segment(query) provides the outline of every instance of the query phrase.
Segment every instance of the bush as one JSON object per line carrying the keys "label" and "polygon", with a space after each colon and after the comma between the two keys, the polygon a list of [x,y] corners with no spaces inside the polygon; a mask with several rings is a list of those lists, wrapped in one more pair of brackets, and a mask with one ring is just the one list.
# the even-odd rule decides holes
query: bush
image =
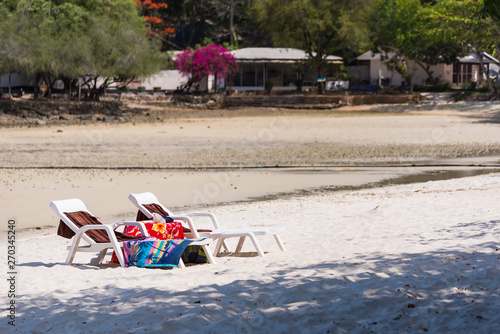
{"label": "bush", "polygon": [[437,83],[430,87],[432,92],[444,92],[448,91],[452,89],[452,83],[447,81],[441,81]]}
{"label": "bush", "polygon": [[453,94],[453,98],[455,102],[463,101],[465,100],[473,94],[471,91],[460,91]]}
{"label": "bush", "polygon": [[270,94],[274,86],[273,82],[270,80],[266,80],[265,83],[265,91],[269,94]]}
{"label": "bush", "polygon": [[298,79],[294,81],[294,85],[296,86],[298,92],[301,92],[302,91],[303,83],[303,79]]}
{"label": "bush", "polygon": [[161,87],[153,87],[153,92],[157,93],[161,93],[162,92]]}
{"label": "bush", "polygon": [[218,78],[225,78],[226,80],[231,76],[236,73],[237,69],[236,61],[233,55],[225,47],[218,45],[208,45],[195,50],[185,50],[179,55],[177,57],[174,63],[176,67],[183,76],[188,77],[191,84],[197,83],[209,75],[214,75]]}
{"label": "bush", "polygon": [[476,82],[472,81],[469,80],[469,81],[464,82],[462,86],[463,90],[468,91],[475,91],[476,89]]}
{"label": "bush", "polygon": [[138,87],[138,92],[145,92],[146,90],[147,89],[143,86],[139,86],[141,87]]}
{"label": "bush", "polygon": [[485,82],[478,90],[479,92],[484,93],[488,93],[490,91],[490,87],[489,82]]}
{"label": "bush", "polygon": [[417,92],[444,92],[452,90],[452,85],[450,82],[444,81],[439,81],[441,82],[435,84],[431,86],[414,86],[414,91]]}

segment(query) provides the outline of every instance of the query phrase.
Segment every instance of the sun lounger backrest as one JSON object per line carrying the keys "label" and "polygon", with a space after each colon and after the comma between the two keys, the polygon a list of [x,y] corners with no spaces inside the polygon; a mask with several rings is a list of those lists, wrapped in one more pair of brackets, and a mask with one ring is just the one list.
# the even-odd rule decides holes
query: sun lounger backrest
{"label": "sun lounger backrest", "polygon": [[[143,204],[143,205],[151,214],[156,213],[162,216],[170,216],[169,213],[164,210],[161,205],[159,205],[155,203],[150,203],[152,204]],[[137,214],[137,216],[136,220],[139,221],[150,219],[150,218],[145,215],[139,210]]]}
{"label": "sun lounger backrest", "polygon": [[[102,225],[102,223],[89,213],[84,211],[78,211],[76,212],[65,212],[64,214],[79,228],[88,225]],[[93,240],[97,243],[106,243],[111,242],[105,230],[89,230],[86,234]],[[67,235],[61,235],[67,238],[72,238],[75,233]]]}
{"label": "sun lounger backrest", "polygon": [[[159,214],[163,216],[176,216],[159,202],[158,198],[154,194],[150,192],[146,192],[144,193],[131,193],[128,198],[139,209],[136,220],[139,221],[152,218],[152,214],[155,213]],[[183,233],[190,233],[191,229],[183,225]],[[198,232],[212,232],[212,229],[197,229]]]}
{"label": "sun lounger backrest", "polygon": [[[69,217],[64,212],[75,212],[82,211],[86,212],[90,214],[84,203],[80,199],[76,199],[56,200],[51,202],[50,206],[60,219],[60,222],[58,231],[58,235],[71,238],[72,237],[71,233],[77,233],[79,229]],[[85,235],[84,234],[83,239],[88,243],[95,243],[92,239]]]}
{"label": "sun lounger backrest", "polygon": [[149,192],[142,193],[132,193],[129,195],[129,199],[139,209],[139,211],[136,218],[138,221],[147,219],[151,219],[153,213],[157,213],[163,216],[169,216],[174,215],[169,210],[160,203],[158,199],[153,193]]}
{"label": "sun lounger backrest", "polygon": [[[50,205],[60,219],[60,223],[58,231],[58,235],[68,238],[72,238],[78,231],[81,227],[89,224],[96,225],[103,225],[100,221],[88,211],[86,207],[82,201],[78,199],[71,199],[67,200],[52,201]],[[87,243],[109,243],[110,241],[109,237],[104,230],[89,230],[82,237]],[[136,237],[130,237],[119,232],[115,232],[118,241],[123,241],[137,239]]]}
{"label": "sun lounger backrest", "polygon": [[[80,228],[87,225],[102,225],[102,223],[95,217],[89,213],[84,211],[77,211],[79,212],[65,213],[68,217],[76,226]],[[101,229],[96,230],[90,230],[84,233],[97,243],[107,243],[111,242],[109,237],[106,231]],[[119,242],[124,241],[137,239],[143,237],[138,237],[125,235],[120,232],[114,231],[115,234]]]}

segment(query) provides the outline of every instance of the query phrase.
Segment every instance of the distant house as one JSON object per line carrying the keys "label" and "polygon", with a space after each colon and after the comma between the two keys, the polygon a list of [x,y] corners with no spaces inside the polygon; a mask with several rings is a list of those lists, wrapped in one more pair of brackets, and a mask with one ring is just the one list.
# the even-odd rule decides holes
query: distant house
{"label": "distant house", "polygon": [[[34,83],[34,79],[32,78],[26,77],[21,74],[17,72],[13,72],[11,75],[10,83],[11,87],[15,88],[20,87],[32,87]],[[7,89],[9,86],[9,76],[10,75],[6,74],[2,76],[0,72],[0,88]]]}
{"label": "distant house", "polygon": [[[363,81],[368,84],[378,84],[380,79],[385,83],[394,86],[400,85],[404,80],[400,74],[394,71],[389,70],[385,64],[380,53],[375,54],[369,51],[356,58],[357,66],[350,66],[351,76],[359,81]],[[459,87],[464,83],[468,81],[477,81],[479,73],[479,61],[474,53],[473,55],[468,56],[457,59],[457,62],[449,65],[445,64],[440,64],[430,67],[433,72],[433,77],[443,81],[451,82],[455,87]],[[415,72],[413,79],[413,85],[422,85],[429,84],[427,73],[417,64],[410,61],[409,64]],[[499,61],[487,53],[483,53],[483,60],[487,67],[488,72],[491,66],[495,68]]]}
{"label": "distant house", "polygon": [[[264,90],[267,79],[273,83],[273,90],[292,90],[296,89],[295,82],[298,78],[298,73],[293,65],[299,61],[303,61],[309,59],[306,51],[290,48],[246,48],[232,51],[238,65],[239,70],[229,83],[219,82],[217,84],[219,88],[230,87],[234,90]],[[147,91],[159,86],[163,91],[173,91],[179,86],[186,83],[188,79],[175,70],[162,71],[150,77],[135,81],[129,86],[133,89],[143,85]],[[306,88],[314,86],[318,77],[314,70],[304,75],[303,87]],[[206,90],[207,87],[213,87],[213,78],[211,76],[192,89]],[[328,63],[342,64],[342,58],[335,56],[328,56],[326,59]],[[177,51],[170,53],[174,59],[180,52]],[[4,86],[5,77],[1,79]]]}
{"label": "distant house", "polygon": [[[295,82],[298,78],[298,73],[294,66],[295,62],[307,60],[308,56],[305,51],[291,48],[244,48],[232,52],[238,66],[239,71],[232,77],[228,83],[217,81],[218,88],[230,87],[234,90],[264,90],[267,79],[273,83],[273,90],[292,90],[296,89]],[[172,87],[179,86],[188,80],[176,71],[163,71],[152,77],[144,80],[140,83],[148,89],[152,89],[153,85],[161,87],[165,90],[172,90]],[[315,72],[305,73],[303,88],[313,87],[317,79]],[[213,87],[213,76],[201,81],[194,89],[204,90],[208,87]],[[342,64],[342,58],[334,56],[328,56],[327,61],[331,63]],[[173,59],[181,52],[177,51],[172,53]]]}
{"label": "distant house", "polygon": [[[307,53],[302,50],[290,48],[244,48],[232,52],[235,58],[239,68],[239,72],[233,77],[232,84],[232,89],[239,90],[263,90],[267,80],[272,81],[274,90],[280,90],[297,89],[294,83],[298,78],[298,74],[293,65],[299,61],[303,61],[308,59]],[[313,86],[317,79],[315,71],[305,74],[304,81],[304,87]],[[342,58],[335,56],[328,56],[327,61],[331,63],[342,64]]]}

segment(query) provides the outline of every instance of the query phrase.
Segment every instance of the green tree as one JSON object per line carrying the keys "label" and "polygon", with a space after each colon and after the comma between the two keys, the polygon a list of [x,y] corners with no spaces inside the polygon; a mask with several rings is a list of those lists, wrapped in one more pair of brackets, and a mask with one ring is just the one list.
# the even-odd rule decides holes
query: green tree
{"label": "green tree", "polygon": [[[484,62],[484,52],[491,52],[495,47],[500,35],[498,26],[492,18],[485,14],[485,4],[484,0],[468,1],[440,0],[433,8],[437,11],[443,23],[443,27],[448,30],[457,38],[462,41],[462,45],[464,50],[475,54],[479,62],[478,84],[482,84],[483,78],[483,74],[485,74],[492,94],[498,95],[495,83],[489,78],[487,68]],[[486,9],[491,8],[487,6]]]}
{"label": "green tree", "polygon": [[486,13],[492,17],[492,18],[498,22],[500,22],[500,1],[498,0],[484,0],[484,4]]}
{"label": "green tree", "polygon": [[[364,31],[361,24],[357,24],[365,7],[371,1],[355,0],[255,0],[253,9],[261,27],[271,33],[275,46],[295,47],[305,50],[315,67],[318,78],[323,77],[327,56],[335,54],[343,56],[347,50],[358,49],[363,42]],[[320,94],[324,93],[324,87],[320,84],[319,89]]]}
{"label": "green tree", "polygon": [[378,0],[369,25],[375,52],[383,52],[388,68],[400,73],[409,87],[411,93],[413,90],[413,77],[417,69],[411,62],[412,60],[426,71],[431,78],[430,66],[426,63],[436,64],[439,60],[439,53],[443,51],[435,47],[440,44],[437,38],[436,32],[438,28],[431,13],[429,6],[421,4],[420,0]]}
{"label": "green tree", "polygon": [[[110,14],[103,12],[96,12],[89,20],[89,37],[92,42],[90,46],[90,56],[86,72],[86,84],[90,85],[94,94],[98,96],[102,94],[108,86],[115,82],[125,85],[135,78],[142,76],[148,76],[158,71],[163,61],[158,48],[154,43],[156,40],[151,41],[146,38],[146,29],[141,18],[137,16],[134,7],[128,7],[126,2],[119,4],[126,8],[118,8]],[[128,10],[128,18],[124,20],[122,14]]]}
{"label": "green tree", "polygon": [[148,39],[144,19],[138,16],[138,8],[130,0],[110,0],[104,2],[100,0],[63,1],[53,0],[10,0],[7,6],[4,2],[0,8],[0,26],[1,46],[9,43],[9,54],[1,64],[3,71],[11,71],[15,69],[29,76],[35,76],[35,96],[37,95],[39,82],[44,81],[50,88],[56,79],[62,79],[70,88],[81,78],[87,78],[97,96],[116,80],[130,80],[135,77],[153,74],[160,68],[160,60],[158,48]]}
{"label": "green tree", "polygon": [[10,100],[12,95],[11,86],[11,75],[21,64],[25,58],[25,54],[20,36],[17,33],[17,27],[16,23],[18,23],[11,14],[9,9],[13,9],[5,2],[0,3],[0,17],[2,18],[0,21],[0,75],[7,74],[9,75],[9,85],[8,92],[9,98]]}

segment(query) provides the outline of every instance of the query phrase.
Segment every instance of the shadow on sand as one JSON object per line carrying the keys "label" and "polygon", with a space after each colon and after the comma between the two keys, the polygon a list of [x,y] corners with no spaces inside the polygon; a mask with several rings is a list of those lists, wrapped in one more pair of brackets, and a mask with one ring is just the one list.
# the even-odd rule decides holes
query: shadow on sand
{"label": "shadow on sand", "polygon": [[[114,283],[102,282],[102,287],[96,290],[79,290],[79,296],[62,300],[56,292],[30,299],[19,314],[18,328],[28,331],[63,333],[89,333],[96,327],[109,329],[106,333],[117,333],[122,331],[157,333],[218,332],[222,329],[232,328],[233,333],[419,333],[429,332],[434,333],[498,333],[500,299],[499,270],[500,253],[498,244],[492,242],[476,246],[484,252],[442,251],[423,253],[402,254],[395,258],[375,254],[346,262],[334,261],[276,270],[271,267],[264,268],[261,279],[237,280],[227,284],[204,284],[203,277],[191,277],[197,283],[195,288],[182,290],[172,288],[170,293],[162,288],[141,286],[140,281],[134,290],[120,288],[119,279]],[[41,310],[45,310],[44,316],[31,321]],[[484,225],[493,224],[499,225],[500,221],[493,221]],[[226,275],[223,269],[216,274]],[[38,266],[37,262],[24,266]],[[157,284],[168,285],[168,280]],[[465,235],[460,238],[469,238],[474,236]]]}

